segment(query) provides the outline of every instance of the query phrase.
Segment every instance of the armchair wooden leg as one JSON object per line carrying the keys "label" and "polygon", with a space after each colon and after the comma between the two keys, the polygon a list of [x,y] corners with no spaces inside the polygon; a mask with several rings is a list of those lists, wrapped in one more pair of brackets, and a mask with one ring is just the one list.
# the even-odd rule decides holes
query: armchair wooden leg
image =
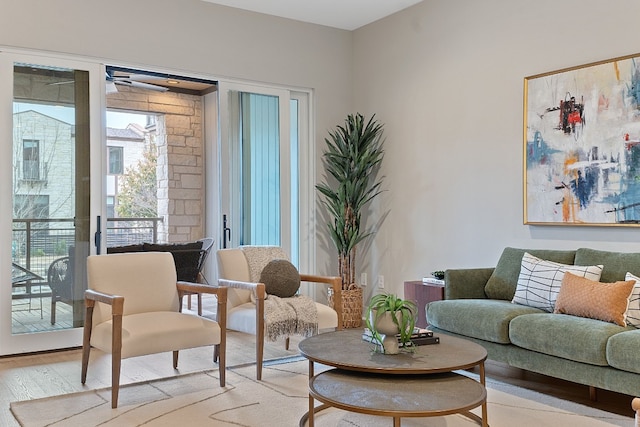
{"label": "armchair wooden leg", "polygon": [[289,350],[290,344],[290,338],[288,335],[285,340],[285,349],[288,350]]}
{"label": "armchair wooden leg", "polygon": [[90,344],[92,325],[92,316],[94,304],[93,302],[86,303],[85,318],[85,322],[83,332],[83,347],[82,354],[81,377],[81,383],[85,384],[87,375],[88,365],[89,360],[90,356]]}
{"label": "armchair wooden leg", "polygon": [[220,344],[214,346],[214,353],[218,354],[219,363],[218,364],[220,379],[220,386],[224,388],[226,381],[226,344]]}
{"label": "armchair wooden leg", "polygon": [[85,385],[87,375],[89,358],[90,352],[90,347],[88,346],[83,346],[82,358],[81,373],[81,384]]}
{"label": "armchair wooden leg", "polygon": [[213,361],[214,363],[218,363],[219,357],[219,345],[214,345]]}
{"label": "armchair wooden leg", "polygon": [[262,334],[258,334],[256,337],[257,342],[256,343],[256,359],[257,377],[256,375],[257,380],[261,380],[262,378],[263,355],[264,343],[264,333]]}
{"label": "armchair wooden leg", "polygon": [[264,350],[265,330],[264,305],[265,293],[264,284],[259,283],[256,292],[256,358],[257,380],[261,380],[262,376],[263,354]]}
{"label": "armchair wooden leg", "polygon": [[119,392],[119,383],[121,367],[122,345],[122,315],[112,315],[113,322],[112,325],[112,404],[112,408],[117,408]]}
{"label": "armchair wooden leg", "polygon": [[173,368],[176,369],[177,369],[178,363],[178,358],[179,352],[177,351],[173,351]]}
{"label": "armchair wooden leg", "polygon": [[112,408],[117,408],[118,403],[119,389],[119,382],[121,366],[121,358],[120,354],[113,353],[112,356],[112,404]]}

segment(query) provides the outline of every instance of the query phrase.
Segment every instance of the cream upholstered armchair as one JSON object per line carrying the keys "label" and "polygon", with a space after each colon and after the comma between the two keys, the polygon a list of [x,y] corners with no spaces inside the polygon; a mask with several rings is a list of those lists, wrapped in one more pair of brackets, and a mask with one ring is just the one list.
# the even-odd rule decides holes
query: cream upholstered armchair
{"label": "cream upholstered armchair", "polygon": [[[265,283],[259,283],[260,271],[269,261],[279,259],[288,259],[286,252],[279,247],[271,246],[242,246],[238,248],[217,250],[217,261],[219,284],[228,288],[227,328],[233,330],[256,335],[256,357],[257,379],[261,380],[266,325],[265,320]],[[315,302],[317,313],[318,331],[327,330],[341,329],[340,313],[323,304]],[[341,289],[341,277],[334,277],[300,274],[300,281],[311,283],[329,285],[339,297]],[[287,349],[289,342],[288,337],[286,343]],[[255,257],[250,261],[248,257]]]}
{"label": "cream upholstered armchair", "polygon": [[[179,350],[201,346],[214,345],[213,359],[218,361],[221,388],[225,383],[226,337],[226,309],[227,289],[218,287],[187,282],[177,282],[176,268],[172,255],[167,252],[141,252],[90,256],[87,261],[89,289],[85,293],[86,314],[84,328],[81,383],[85,384],[91,346],[112,354],[112,408],[117,408],[121,359],[150,354],[173,351],[173,369],[177,368]],[[182,297],[189,292],[216,294],[218,302],[218,322],[195,315],[181,313]]]}

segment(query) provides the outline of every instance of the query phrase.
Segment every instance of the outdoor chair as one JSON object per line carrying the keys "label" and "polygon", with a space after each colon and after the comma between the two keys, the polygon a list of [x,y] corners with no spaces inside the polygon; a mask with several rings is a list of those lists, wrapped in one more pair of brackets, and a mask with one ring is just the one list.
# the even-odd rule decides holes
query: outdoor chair
{"label": "outdoor chair", "polygon": [[[214,243],[214,238],[203,238],[197,241],[202,242],[202,246],[198,260],[197,267],[198,275],[196,281],[197,283],[210,284],[204,275],[203,271],[205,263],[212,248]],[[197,292],[198,308],[198,315],[202,315],[202,294]],[[191,301],[192,293],[187,293],[187,308],[191,310]]]}
{"label": "outdoor chair", "polygon": [[[213,360],[218,362],[220,387],[225,386],[226,352],[226,312],[227,288],[177,281],[176,268],[172,255],[166,252],[149,252],[89,256],[87,260],[88,278],[88,288],[85,292],[86,315],[84,327],[81,382],[85,385],[91,346],[112,354],[112,408],[117,408],[121,363],[121,359],[169,351],[173,351],[173,368],[177,369],[179,350],[210,345],[214,345]],[[182,299],[186,292],[215,294],[217,298],[217,321],[190,314],[181,313]]]}
{"label": "outdoor chair", "polygon": [[47,279],[48,285],[51,290],[51,325],[56,324],[56,306],[59,301],[73,306],[74,296],[74,277],[73,275],[75,246],[70,246],[68,250],[69,256],[61,257],[54,260],[49,266],[47,273]]}
{"label": "outdoor chair", "polygon": [[[217,250],[217,261],[219,285],[228,287],[227,328],[233,330],[256,335],[256,359],[257,379],[261,380],[262,373],[265,332],[265,302],[266,292],[264,283],[259,283],[260,272],[270,261],[278,259],[288,260],[288,256],[280,247],[270,246],[254,247],[258,250],[253,252],[256,259],[248,261],[244,247]],[[317,311],[318,331],[327,330],[333,330],[341,328],[340,313],[326,305],[314,302]],[[341,277],[334,277],[300,274],[300,281],[305,282],[328,285],[337,293],[341,288]],[[289,345],[289,337],[284,341],[287,349]],[[250,263],[255,267],[250,269]]]}

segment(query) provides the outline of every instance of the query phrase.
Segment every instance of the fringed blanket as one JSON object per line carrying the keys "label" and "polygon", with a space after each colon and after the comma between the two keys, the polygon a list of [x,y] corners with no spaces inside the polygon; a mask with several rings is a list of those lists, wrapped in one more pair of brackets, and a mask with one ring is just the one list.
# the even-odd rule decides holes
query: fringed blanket
{"label": "fringed blanket", "polygon": [[[266,338],[271,341],[275,341],[280,337],[285,337],[291,335],[301,335],[306,337],[316,334],[318,330],[317,309],[313,300],[309,296],[299,295],[289,298],[282,298],[272,295],[268,295],[264,302],[265,308],[265,316]],[[280,247],[266,246],[241,246],[248,263],[251,282],[259,282],[262,270],[272,259],[288,259],[287,255]],[[251,298],[255,303],[255,298]]]}
{"label": "fringed blanket", "polygon": [[300,295],[288,298],[281,298],[270,294],[264,302],[265,314],[266,338],[270,341],[275,341],[281,337],[286,337],[292,335],[301,335],[307,337],[318,333],[318,329],[317,310],[314,301],[308,296]]}

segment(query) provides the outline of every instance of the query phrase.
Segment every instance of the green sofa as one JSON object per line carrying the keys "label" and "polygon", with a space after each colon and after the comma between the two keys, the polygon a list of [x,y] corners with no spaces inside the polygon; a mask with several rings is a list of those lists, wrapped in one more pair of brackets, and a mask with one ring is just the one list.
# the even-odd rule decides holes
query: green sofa
{"label": "green sofa", "polygon": [[[523,254],[527,252],[539,258],[560,263],[585,266],[602,264],[601,282],[623,281],[627,272],[640,276],[640,253],[623,253],[581,248],[574,251],[532,250],[505,248],[495,268],[453,269],[445,271],[445,300],[428,303],[426,308],[427,322],[434,331],[469,339],[486,347],[489,358],[512,366],[590,386],[592,391],[599,388],[640,397],[640,330],[632,326],[623,327],[612,323],[564,314],[549,313],[536,308],[512,303],[520,271]],[[634,399],[634,409],[640,405],[640,399]]]}

